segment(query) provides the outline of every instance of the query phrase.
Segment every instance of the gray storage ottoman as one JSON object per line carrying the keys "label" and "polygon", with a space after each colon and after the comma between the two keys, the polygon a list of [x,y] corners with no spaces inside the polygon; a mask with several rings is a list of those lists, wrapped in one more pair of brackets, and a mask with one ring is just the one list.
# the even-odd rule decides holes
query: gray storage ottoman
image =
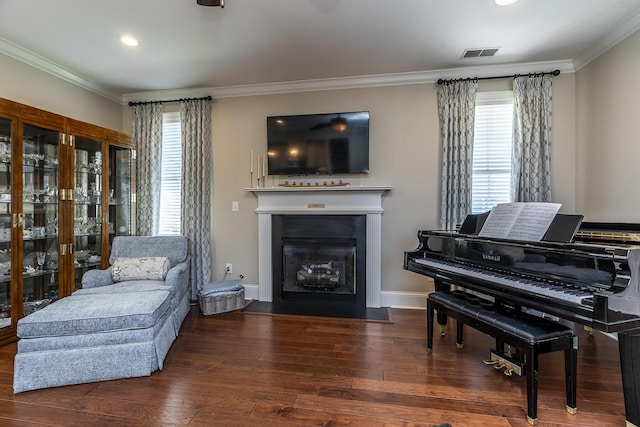
{"label": "gray storage ottoman", "polygon": [[205,315],[209,315],[222,313],[237,310],[243,307],[245,303],[244,292],[244,287],[234,280],[229,281],[219,281],[207,284],[198,292],[198,299],[201,311]]}

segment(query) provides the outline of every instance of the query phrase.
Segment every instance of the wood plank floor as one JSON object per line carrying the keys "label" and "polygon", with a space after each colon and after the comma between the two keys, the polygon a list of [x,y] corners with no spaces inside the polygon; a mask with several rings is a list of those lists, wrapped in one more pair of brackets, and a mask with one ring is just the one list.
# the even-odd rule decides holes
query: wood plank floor
{"label": "wood plank floor", "polygon": [[[345,426],[429,426],[446,422],[455,427],[527,426],[525,378],[508,377],[482,362],[488,355],[493,340],[471,329],[465,329],[465,347],[459,351],[455,345],[455,328],[450,325],[446,337],[436,337],[433,354],[425,351],[425,311],[390,309],[393,323],[307,317],[233,313],[202,317],[194,306],[167,357],[164,370],[145,377],[63,387],[12,395],[13,360],[16,344],[0,347],[0,425],[7,426]],[[578,414],[570,415],[565,410],[562,352],[541,355],[538,410],[539,426],[624,426],[625,421],[620,369],[616,342],[601,334],[590,337],[579,327]]]}

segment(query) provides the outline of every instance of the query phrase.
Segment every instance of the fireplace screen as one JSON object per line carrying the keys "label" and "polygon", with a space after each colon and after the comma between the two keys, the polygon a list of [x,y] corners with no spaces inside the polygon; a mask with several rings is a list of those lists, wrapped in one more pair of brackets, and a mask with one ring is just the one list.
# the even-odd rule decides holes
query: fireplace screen
{"label": "fireplace screen", "polygon": [[355,240],[344,241],[339,239],[318,240],[312,239],[283,240],[283,291],[296,292],[308,292],[346,294],[355,294],[355,269],[356,247]]}

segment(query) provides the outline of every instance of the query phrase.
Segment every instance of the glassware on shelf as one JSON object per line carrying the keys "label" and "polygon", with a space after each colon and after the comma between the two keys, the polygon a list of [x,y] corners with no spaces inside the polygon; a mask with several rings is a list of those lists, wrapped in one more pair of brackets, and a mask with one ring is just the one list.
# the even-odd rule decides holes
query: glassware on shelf
{"label": "glassware on shelf", "polygon": [[23,161],[24,165],[37,167],[39,166],[41,161],[45,160],[45,155],[43,154],[31,153],[24,153],[23,156]]}
{"label": "glassware on shelf", "polygon": [[57,169],[59,161],[57,158],[53,157],[45,157],[44,162],[44,166],[48,168],[50,168]]}
{"label": "glassware on shelf", "polygon": [[89,164],[89,171],[93,173],[98,175],[102,173],[102,153],[100,152],[96,152],[94,156],[91,157],[91,160]]}
{"label": "glassware on shelf", "polygon": [[76,204],[89,204],[90,200],[89,196],[84,188],[77,186],[75,189],[75,200]]}
{"label": "glassware on shelf", "polygon": [[0,162],[7,163],[11,162],[11,151],[9,142],[10,142],[9,138],[7,137],[0,137]]}
{"label": "glassware on shelf", "polygon": [[37,252],[36,257],[36,261],[38,266],[38,270],[42,271],[45,263],[47,253],[45,252],[39,251],[41,252]]}
{"label": "glassware on shelf", "polygon": [[54,219],[50,219],[47,221],[46,230],[46,234],[50,236],[54,236],[58,234],[58,222],[57,218],[52,218]]}
{"label": "glassware on shelf", "polygon": [[34,239],[38,239],[43,238],[46,236],[46,228],[43,226],[35,226],[33,227],[32,228],[32,236]]}

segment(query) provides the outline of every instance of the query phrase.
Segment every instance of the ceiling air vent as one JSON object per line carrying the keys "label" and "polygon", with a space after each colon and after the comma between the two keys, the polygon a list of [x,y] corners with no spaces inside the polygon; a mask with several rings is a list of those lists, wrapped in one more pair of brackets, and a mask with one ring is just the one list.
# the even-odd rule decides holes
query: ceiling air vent
{"label": "ceiling air vent", "polygon": [[462,56],[462,58],[468,58],[487,57],[494,56],[499,49],[497,48],[486,48],[482,49],[469,49],[465,50]]}

